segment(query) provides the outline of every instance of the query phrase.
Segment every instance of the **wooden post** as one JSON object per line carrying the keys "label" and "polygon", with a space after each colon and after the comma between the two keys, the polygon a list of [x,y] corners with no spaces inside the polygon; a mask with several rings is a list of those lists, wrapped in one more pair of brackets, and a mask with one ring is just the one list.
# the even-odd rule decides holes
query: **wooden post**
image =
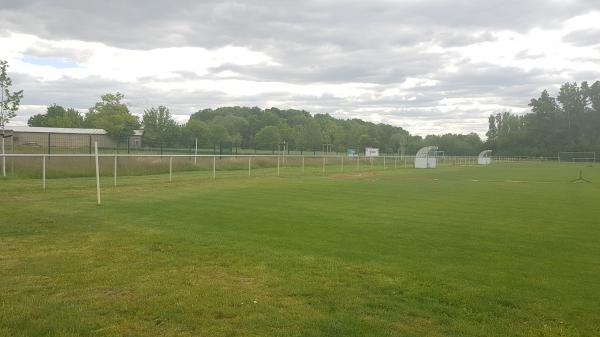
{"label": "wooden post", "polygon": [[172,155],[169,159],[169,182],[172,182]]}
{"label": "wooden post", "polygon": [[277,156],[277,175],[279,178],[280,174],[280,158],[281,157]]}
{"label": "wooden post", "polygon": [[251,176],[251,157],[248,157],[248,176]]}
{"label": "wooden post", "polygon": [[302,157],[302,173],[304,173],[305,167],[305,159],[303,155]]}
{"label": "wooden post", "polygon": [[216,156],[213,156],[213,179],[217,178],[216,177]]}
{"label": "wooden post", "polygon": [[342,173],[344,169],[344,158],[345,157],[341,156],[341,169]]}

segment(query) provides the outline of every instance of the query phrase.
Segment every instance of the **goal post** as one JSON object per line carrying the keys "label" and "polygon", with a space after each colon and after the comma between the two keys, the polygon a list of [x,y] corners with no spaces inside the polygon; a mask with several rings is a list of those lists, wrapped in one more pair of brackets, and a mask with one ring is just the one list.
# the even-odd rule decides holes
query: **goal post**
{"label": "goal post", "polygon": [[574,151],[562,151],[558,153],[558,162],[577,163],[592,163],[596,162],[596,152]]}

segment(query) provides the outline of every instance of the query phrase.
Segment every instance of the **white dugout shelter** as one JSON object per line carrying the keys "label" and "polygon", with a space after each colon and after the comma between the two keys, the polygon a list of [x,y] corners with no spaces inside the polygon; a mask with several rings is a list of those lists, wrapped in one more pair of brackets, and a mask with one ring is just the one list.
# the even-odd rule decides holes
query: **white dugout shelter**
{"label": "white dugout shelter", "polygon": [[437,154],[438,146],[427,146],[429,147],[424,147],[420,149],[417,153],[415,157],[415,168],[436,168],[437,164]]}
{"label": "white dugout shelter", "polygon": [[481,152],[478,157],[478,164],[481,165],[490,165],[492,160],[491,157],[492,150],[485,150]]}

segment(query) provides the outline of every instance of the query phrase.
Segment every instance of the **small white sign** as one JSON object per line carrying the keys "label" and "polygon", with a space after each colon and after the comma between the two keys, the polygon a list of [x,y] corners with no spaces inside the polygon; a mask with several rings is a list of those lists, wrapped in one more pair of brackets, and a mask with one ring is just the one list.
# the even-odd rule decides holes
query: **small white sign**
{"label": "small white sign", "polygon": [[365,157],[378,157],[379,155],[379,149],[377,148],[366,147],[365,150]]}

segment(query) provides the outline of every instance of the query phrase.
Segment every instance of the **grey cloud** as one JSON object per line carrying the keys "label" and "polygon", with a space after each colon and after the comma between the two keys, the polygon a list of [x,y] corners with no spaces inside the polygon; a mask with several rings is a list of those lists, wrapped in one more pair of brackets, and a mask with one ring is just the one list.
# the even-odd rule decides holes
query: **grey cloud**
{"label": "grey cloud", "polygon": [[600,45],[600,29],[595,29],[593,30],[581,30],[570,33],[563,37],[563,41],[579,46],[596,45]]}
{"label": "grey cloud", "polygon": [[[525,30],[534,26],[553,26],[567,18],[587,10],[598,1],[552,2],[539,0],[525,1],[507,0],[479,1],[457,0],[389,2],[385,1],[352,1],[343,3],[328,1],[283,1],[268,0],[247,2],[174,0],[167,3],[158,0],[136,1],[85,1],[71,0],[39,1],[10,1],[0,12],[7,22],[9,28],[51,38],[71,38],[101,42],[122,47],[147,48],[178,45],[219,46],[230,43],[262,47],[282,41],[311,42],[320,41],[369,47],[382,41],[396,41],[408,27],[417,27],[414,34],[421,35],[418,31],[436,30],[441,31],[451,26],[452,30],[472,31],[482,29],[510,29]],[[73,27],[73,19],[80,23]]]}
{"label": "grey cloud", "polygon": [[[173,81],[200,79],[217,79],[220,72],[228,70],[237,73],[236,78],[260,82],[279,82],[306,85],[317,83],[338,84],[353,82],[376,83],[373,94],[351,100],[328,95],[317,97],[277,91],[253,96],[234,97],[218,91],[168,91],[150,90],[144,84],[153,78],[139,79],[138,83],[124,83],[98,78],[74,79],[68,78],[47,82],[19,74],[12,75],[16,86],[25,89],[24,105],[45,105],[53,103],[84,109],[94,104],[102,93],[112,91],[123,92],[132,111],[139,114],[146,108],[160,104],[169,106],[173,113],[183,117],[200,108],[228,105],[244,105],[266,107],[271,102],[278,102],[279,108],[297,108],[319,113],[347,112],[335,116],[373,118],[365,109],[372,109],[379,119],[417,131],[446,129],[485,132],[487,111],[467,108],[446,113],[437,108],[444,98],[476,98],[505,107],[523,107],[543,89],[564,81],[564,75],[547,74],[535,69],[529,71],[489,64],[475,64],[447,50],[431,51],[428,46],[454,47],[494,40],[497,30],[527,31],[533,27],[556,27],[565,20],[599,6],[600,2],[595,0],[570,1],[512,0],[469,1],[464,0],[412,1],[392,2],[383,0],[338,2],[334,1],[197,1],[187,0],[157,1],[3,0],[0,12],[4,20],[0,35],[9,31],[32,34],[49,39],[78,39],[131,49],[148,49],[177,46],[197,46],[207,48],[219,48],[227,45],[244,46],[270,55],[279,66],[262,64],[247,66],[226,64],[211,69],[207,76],[181,70]],[[57,50],[51,46],[40,45],[28,50],[27,54],[44,57],[59,57],[83,62],[89,55],[71,50]],[[406,89],[401,96],[382,96],[383,90],[399,88],[406,77],[431,78],[438,81],[437,86]],[[598,44],[598,31],[580,31],[565,36],[565,41],[578,45]],[[566,73],[572,79],[592,79],[599,74]],[[544,57],[524,50],[517,57],[524,58]],[[459,68],[455,73],[444,72],[444,67],[451,64]],[[32,111],[22,111],[21,121]]]}

